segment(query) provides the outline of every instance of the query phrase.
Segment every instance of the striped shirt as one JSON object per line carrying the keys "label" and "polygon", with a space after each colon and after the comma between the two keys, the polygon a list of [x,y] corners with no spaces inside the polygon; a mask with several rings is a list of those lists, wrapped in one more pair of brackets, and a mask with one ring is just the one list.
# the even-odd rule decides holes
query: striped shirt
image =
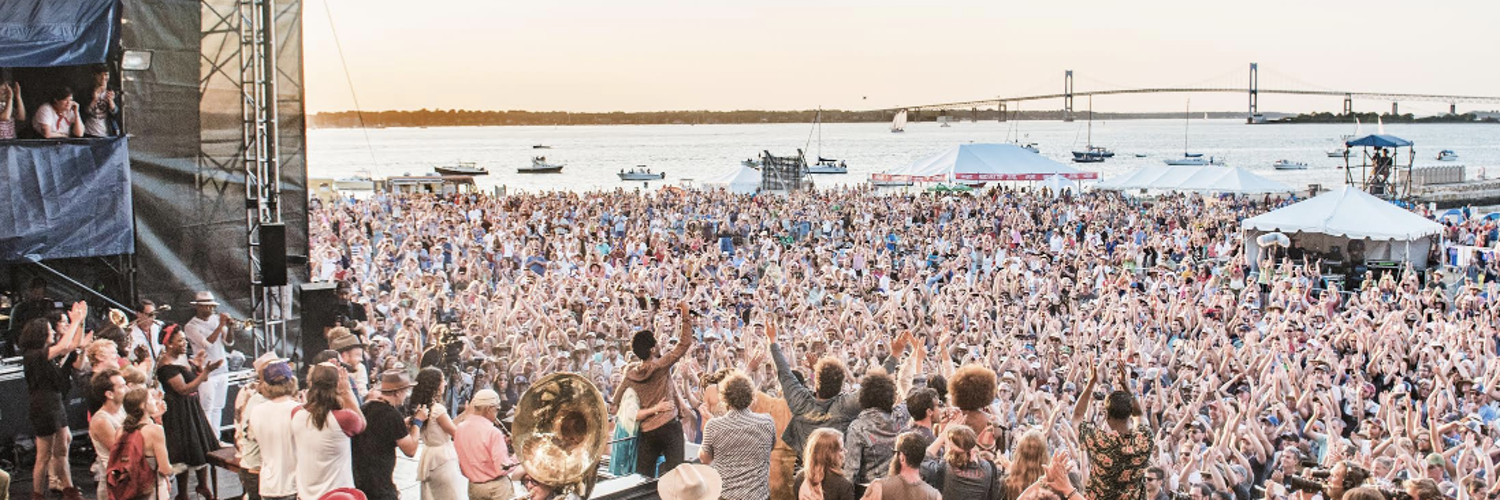
{"label": "striped shirt", "polygon": [[768,415],[751,412],[747,410],[731,410],[723,416],[709,420],[705,427],[701,448],[713,458],[710,466],[719,473],[723,481],[722,498],[732,500],[763,500],[770,497],[770,455],[776,439],[775,423]]}

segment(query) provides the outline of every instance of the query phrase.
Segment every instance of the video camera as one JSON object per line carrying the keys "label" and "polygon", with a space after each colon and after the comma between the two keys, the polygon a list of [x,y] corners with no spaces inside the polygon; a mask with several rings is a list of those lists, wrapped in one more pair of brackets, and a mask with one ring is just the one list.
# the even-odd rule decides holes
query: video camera
{"label": "video camera", "polygon": [[[1328,497],[1328,481],[1331,476],[1331,469],[1319,467],[1319,462],[1308,460],[1303,460],[1299,463],[1303,468],[1303,474],[1289,476],[1286,481],[1289,490],[1311,493],[1320,493]],[[1375,487],[1366,483],[1369,476],[1369,472],[1356,466],[1349,466],[1349,470],[1345,473],[1343,490],[1347,491],[1362,486]],[[1412,497],[1402,490],[1398,489],[1376,487],[1386,500],[1412,500]]]}

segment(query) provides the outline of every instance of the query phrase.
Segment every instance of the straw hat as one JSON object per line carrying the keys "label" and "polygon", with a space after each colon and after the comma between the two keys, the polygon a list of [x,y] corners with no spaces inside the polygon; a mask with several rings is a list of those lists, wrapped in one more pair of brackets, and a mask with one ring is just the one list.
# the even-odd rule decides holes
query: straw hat
{"label": "straw hat", "polygon": [[660,479],[658,483],[658,494],[664,500],[707,500],[718,499],[722,491],[722,479],[718,472],[709,466],[700,464],[682,464],[675,468]]}
{"label": "straw hat", "polygon": [[212,292],[208,291],[200,291],[195,293],[195,298],[188,303],[197,306],[203,305],[210,306],[217,306],[221,304],[215,300]]}

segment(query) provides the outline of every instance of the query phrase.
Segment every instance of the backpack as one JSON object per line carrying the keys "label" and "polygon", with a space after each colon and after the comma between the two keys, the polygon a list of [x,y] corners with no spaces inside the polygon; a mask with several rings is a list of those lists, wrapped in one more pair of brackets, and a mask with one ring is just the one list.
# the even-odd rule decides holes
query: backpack
{"label": "backpack", "polygon": [[137,497],[154,490],[156,485],[157,473],[145,458],[145,446],[143,436],[139,429],[121,436],[113,448],[106,468],[105,479],[107,483],[107,491],[111,500],[124,500]]}

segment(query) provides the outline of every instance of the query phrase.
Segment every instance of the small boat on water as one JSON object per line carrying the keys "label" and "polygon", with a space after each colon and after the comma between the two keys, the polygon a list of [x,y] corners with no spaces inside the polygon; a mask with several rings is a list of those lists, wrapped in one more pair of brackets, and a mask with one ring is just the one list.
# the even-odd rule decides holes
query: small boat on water
{"label": "small boat on water", "polygon": [[749,167],[749,168],[758,169],[761,167],[762,163],[760,160],[752,159],[746,159],[741,162],[742,166]]}
{"label": "small boat on water", "polygon": [[551,146],[547,145],[538,144],[531,147],[534,149],[551,149]]}
{"label": "small boat on water", "polygon": [[335,188],[342,191],[373,191],[375,187],[375,182],[369,175],[357,175],[355,176],[335,179],[333,183]]}
{"label": "small boat on water", "polygon": [[1034,153],[1039,153],[1038,143],[1033,142],[1029,142],[1024,144],[1020,145],[1021,148]]}
{"label": "small boat on water", "polygon": [[438,173],[444,175],[477,176],[488,175],[488,170],[478,166],[473,162],[460,162],[453,166],[433,166],[434,170]]}
{"label": "small boat on water", "polygon": [[1349,150],[1345,147],[1336,147],[1325,152],[1329,158],[1343,158],[1347,154]]}
{"label": "small boat on water", "polygon": [[1291,160],[1282,159],[1277,161],[1273,164],[1273,168],[1277,170],[1305,170],[1309,167],[1306,163],[1289,161]]}
{"label": "small boat on water", "polygon": [[644,165],[638,165],[637,167],[628,171],[622,170],[617,174],[620,179],[624,181],[640,181],[661,180],[665,178],[665,172],[651,172],[649,168]]}
{"label": "small boat on water", "polygon": [[1459,159],[1459,155],[1455,152],[1451,150],[1441,150],[1438,155],[1436,159],[1440,161],[1455,161]]}
{"label": "small boat on water", "polygon": [[848,169],[844,162],[836,160],[819,157],[815,165],[808,166],[808,174],[848,174]]}
{"label": "small boat on water", "polygon": [[1194,153],[1190,154],[1186,154],[1182,157],[1163,160],[1166,165],[1173,166],[1200,166],[1221,164],[1220,161],[1214,158],[1204,158],[1202,154]]}
{"label": "small boat on water", "polygon": [[1102,163],[1107,158],[1113,157],[1114,153],[1108,149],[1103,147],[1093,145],[1091,132],[1092,128],[1092,96],[1091,95],[1089,101],[1086,146],[1085,151],[1072,151],[1073,158],[1073,162],[1078,163]]}
{"label": "small boat on water", "polygon": [[907,112],[903,110],[896,114],[890,127],[891,133],[903,133],[907,122]]}
{"label": "small boat on water", "polygon": [[533,158],[530,165],[518,168],[518,173],[560,173],[564,166],[560,164],[548,164],[545,157],[539,156]]}
{"label": "small boat on water", "polygon": [[1149,156],[1148,154],[1144,153],[1137,153],[1133,155],[1137,158],[1145,158]]}

